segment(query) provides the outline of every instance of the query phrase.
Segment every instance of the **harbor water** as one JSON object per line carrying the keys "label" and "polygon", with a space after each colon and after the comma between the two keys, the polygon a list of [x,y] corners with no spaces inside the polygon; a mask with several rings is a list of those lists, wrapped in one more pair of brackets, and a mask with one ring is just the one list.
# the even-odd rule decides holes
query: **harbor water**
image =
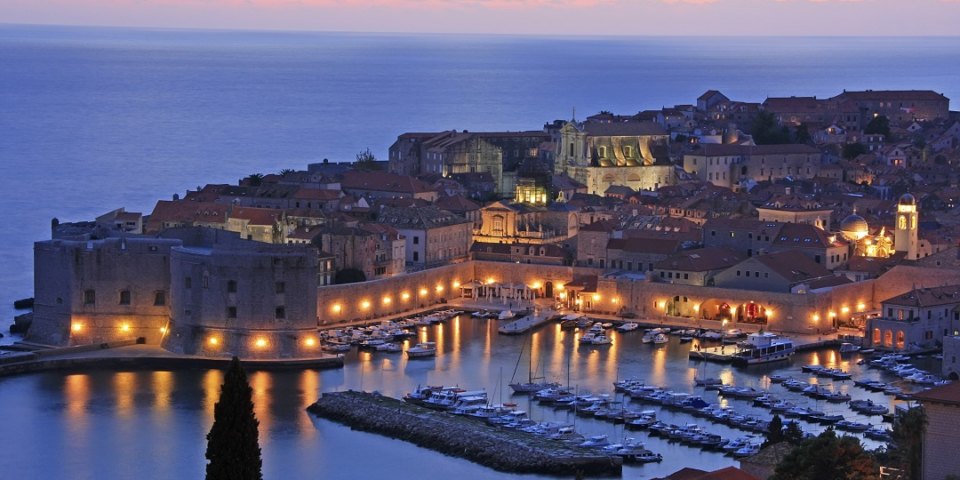
{"label": "harbor water", "polygon": [[[533,365],[534,373],[584,392],[613,394],[613,381],[631,377],[674,390],[703,395],[703,399],[769,420],[771,413],[747,401],[724,399],[693,385],[697,377],[720,377],[726,383],[767,390],[781,399],[880,426],[882,419],[855,414],[846,405],[815,401],[770,383],[770,374],[785,374],[891,407],[900,400],[853,386],[852,380],[832,381],[799,371],[805,363],[835,366],[852,373],[855,379],[895,380],[894,376],[857,364],[860,355],[842,356],[833,349],[797,354],[791,362],[745,368],[691,361],[687,356],[694,343],[679,343],[679,336],[660,346],[641,343],[642,332],[612,333],[613,343],[606,346],[580,346],[575,331],[563,331],[554,323],[525,336],[497,335],[497,320],[477,320],[463,314],[442,324],[422,327],[406,342],[435,341],[439,350],[435,358],[407,359],[405,355],[355,350],[347,354],[345,369],[249,373],[261,434],[265,478],[422,478],[426,469],[466,479],[492,478],[493,470],[395,440],[350,429],[309,415],[304,409],[324,391],[363,390],[399,397],[420,385],[458,385],[467,389],[486,389],[492,402],[515,402],[535,420],[573,424],[582,435],[607,435],[612,442],[633,436],[664,457],[664,462],[625,467],[623,477],[641,479],[665,475],[687,465],[709,470],[737,464],[734,458],[649,436],[647,431],[625,431],[622,426],[539,405],[528,397],[512,395],[507,383],[528,378],[528,365]],[[0,379],[0,421],[10,448],[0,450],[0,471],[13,478],[127,479],[149,472],[157,478],[184,478],[203,471],[205,440],[222,378],[220,370],[184,370],[180,371],[129,371],[53,372]],[[675,424],[696,423],[725,438],[738,438],[749,433],[651,404],[626,400],[624,408],[657,410],[658,419]],[[804,431],[818,433],[824,427],[802,421]],[[868,439],[864,442],[871,448],[880,445]]]}

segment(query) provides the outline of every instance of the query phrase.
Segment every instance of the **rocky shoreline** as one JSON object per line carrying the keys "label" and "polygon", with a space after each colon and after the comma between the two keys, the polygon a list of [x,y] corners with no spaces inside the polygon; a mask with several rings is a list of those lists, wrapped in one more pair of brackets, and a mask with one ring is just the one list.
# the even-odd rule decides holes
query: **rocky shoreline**
{"label": "rocky shoreline", "polygon": [[473,419],[428,409],[374,393],[348,391],[326,393],[316,402],[308,407],[308,411],[320,417],[349,426],[354,429],[371,432],[403,440],[446,454],[464,458],[499,471],[515,473],[533,473],[570,476],[575,474],[616,476],[622,474],[622,458],[577,449],[563,444],[521,432],[494,428]]}

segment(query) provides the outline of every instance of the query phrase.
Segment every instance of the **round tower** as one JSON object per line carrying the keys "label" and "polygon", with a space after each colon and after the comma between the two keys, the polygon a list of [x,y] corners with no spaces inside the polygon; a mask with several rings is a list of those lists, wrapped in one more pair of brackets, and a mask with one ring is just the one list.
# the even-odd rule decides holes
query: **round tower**
{"label": "round tower", "polygon": [[906,252],[906,259],[915,260],[919,258],[918,219],[918,212],[916,200],[914,196],[908,193],[901,196],[897,205],[897,212],[894,237],[894,246],[896,252]]}

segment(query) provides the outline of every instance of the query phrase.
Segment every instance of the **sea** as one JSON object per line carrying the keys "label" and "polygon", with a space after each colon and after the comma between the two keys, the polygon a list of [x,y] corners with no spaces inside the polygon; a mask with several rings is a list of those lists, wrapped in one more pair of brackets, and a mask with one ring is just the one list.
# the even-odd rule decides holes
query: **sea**
{"label": "sea", "polygon": [[[156,202],[209,183],[231,183],[251,173],[271,173],[322,161],[351,161],[367,147],[381,160],[398,134],[411,131],[470,130],[535,130],[556,119],[582,118],[602,110],[625,114],[692,102],[706,90],[717,89],[732,99],[760,102],[768,96],[832,96],[846,89],[929,89],[960,99],[960,37],[615,37],[436,35],[56,27],[0,24],[0,161],[10,180],[0,191],[0,255],[6,266],[0,278],[0,343],[17,340],[6,332],[15,314],[13,300],[33,296],[32,242],[50,238],[50,220],[83,221],[120,207],[149,214]],[[202,475],[204,446],[221,373],[212,369],[183,371],[57,372],[0,379],[0,478],[194,478]],[[448,339],[437,359],[420,363],[377,354],[351,353],[342,371],[252,372],[266,478],[498,478],[506,476],[469,462],[312,418],[302,410],[323,391],[358,387],[398,396],[422,383],[440,383],[497,389],[515,367],[522,340],[498,337],[487,322],[463,318],[450,325],[420,332],[428,338]],[[638,376],[687,390],[698,366],[686,360],[686,346],[675,343],[655,350],[624,334],[610,349],[581,351],[561,332],[549,330],[540,333],[545,371],[565,379],[563,363],[570,357],[572,381],[594,391],[609,390],[617,377]],[[624,478],[651,478],[687,465],[710,469],[735,464],[730,458],[651,441],[648,446],[665,454],[665,463],[625,469]],[[743,371],[727,368],[717,371],[741,384],[767,387],[769,369]],[[792,373],[803,362],[833,362],[855,369],[861,366],[820,353],[809,354],[780,369]],[[582,429],[623,436],[611,426],[583,422]],[[530,405],[533,416],[551,420],[561,414]]]}

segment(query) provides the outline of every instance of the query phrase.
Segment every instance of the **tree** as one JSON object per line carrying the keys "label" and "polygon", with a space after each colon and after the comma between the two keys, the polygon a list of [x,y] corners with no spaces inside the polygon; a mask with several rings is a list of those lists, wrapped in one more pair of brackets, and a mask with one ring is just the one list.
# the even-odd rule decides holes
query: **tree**
{"label": "tree", "polygon": [[851,160],[862,154],[866,154],[866,147],[860,142],[847,144],[843,145],[842,155],[844,159]]}
{"label": "tree", "polygon": [[794,143],[801,144],[809,143],[812,139],[808,128],[806,124],[801,124],[796,127],[794,132],[793,139]]}
{"label": "tree", "polygon": [[756,144],[760,145],[779,144],[786,144],[791,142],[789,129],[785,126],[780,126],[775,116],[769,112],[760,112],[754,120],[751,129],[751,134]]}
{"label": "tree", "polygon": [[279,175],[283,176],[294,173],[297,171],[294,169],[286,168],[279,171]]}
{"label": "tree", "polygon": [[893,423],[892,440],[889,444],[888,452],[895,465],[903,471],[908,473],[908,478],[912,480],[919,480],[921,476],[922,456],[921,445],[923,433],[927,422],[926,416],[921,407],[915,407],[904,411],[898,411]]}
{"label": "tree", "polygon": [[889,119],[881,114],[872,118],[867,124],[864,130],[864,134],[881,134],[886,137],[890,137],[890,133]]}
{"label": "tree", "polygon": [[255,187],[260,186],[264,177],[263,173],[254,173],[242,179],[240,183]]}
{"label": "tree", "polygon": [[863,449],[858,439],[848,436],[837,437],[831,427],[818,436],[805,441],[791,451],[777,466],[771,480],[809,480],[822,479],[845,480],[863,480],[876,478],[878,469],[876,459]]}
{"label": "tree", "polygon": [[227,371],[221,388],[220,397],[214,408],[214,422],[207,436],[207,449],[205,455],[209,462],[206,467],[206,480],[262,480],[262,467],[261,452],[258,441],[258,422],[253,409],[252,390],[238,358],[234,356]]}
{"label": "tree", "polygon": [[356,155],[356,160],[354,164],[354,168],[360,170],[375,170],[379,169],[376,158],[369,148],[367,148]]}
{"label": "tree", "polygon": [[799,425],[797,421],[793,421],[788,423],[784,432],[783,437],[784,440],[791,443],[796,445],[801,443],[804,439],[804,435],[802,430]]}
{"label": "tree", "polygon": [[763,445],[764,447],[778,443],[785,440],[783,430],[783,424],[781,418],[775,414],[769,423],[767,432],[766,433],[766,439]]}

